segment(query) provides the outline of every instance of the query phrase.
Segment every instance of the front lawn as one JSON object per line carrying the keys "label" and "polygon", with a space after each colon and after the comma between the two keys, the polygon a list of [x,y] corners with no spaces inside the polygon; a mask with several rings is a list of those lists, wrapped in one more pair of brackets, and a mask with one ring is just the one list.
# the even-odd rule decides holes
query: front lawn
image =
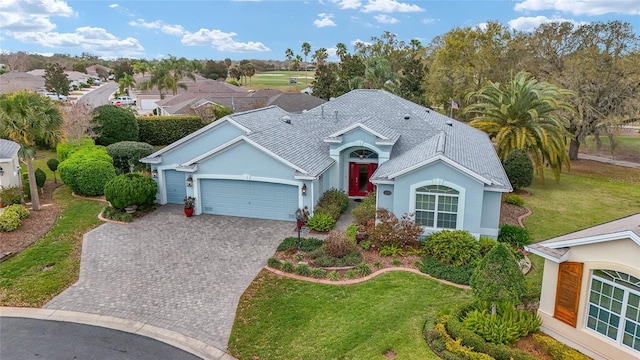
{"label": "front lawn", "polygon": [[263,271],[241,297],[229,344],[231,354],[241,359],[385,359],[384,353],[392,352],[398,355],[394,359],[439,359],[427,346],[422,336],[422,328],[426,320],[433,320],[440,309],[448,309],[470,299],[470,293],[411,273],[395,272],[384,274],[364,283],[346,286],[317,284],[285,278]]}
{"label": "front lawn", "polygon": [[37,242],[16,256],[0,264],[0,306],[19,306],[40,307],[52,298],[77,281],[79,273],[82,235],[102,222],[96,216],[104,206],[102,202],[72,198],[70,189],[65,186],[54,191],[54,200],[61,208],[61,215],[51,230]]}

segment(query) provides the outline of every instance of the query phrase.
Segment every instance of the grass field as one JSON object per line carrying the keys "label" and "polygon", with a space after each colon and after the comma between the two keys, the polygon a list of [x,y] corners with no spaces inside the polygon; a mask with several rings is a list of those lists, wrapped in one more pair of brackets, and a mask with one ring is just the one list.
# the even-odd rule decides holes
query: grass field
{"label": "grass field", "polygon": [[605,136],[600,136],[601,146],[598,150],[596,139],[592,136],[587,137],[580,148],[580,153],[589,154],[601,155],[614,158],[620,160],[634,160],[640,159],[640,136],[632,131],[630,130],[625,133],[628,135],[615,136],[615,145],[612,151],[611,145],[609,139]]}
{"label": "grass field", "polygon": [[[297,92],[311,85],[314,79],[315,73],[311,71],[271,71],[273,72],[256,73],[249,82],[249,78],[244,86],[247,88],[256,90],[260,89],[276,89],[285,92]],[[290,78],[295,78],[297,83],[293,84],[290,83]]]}

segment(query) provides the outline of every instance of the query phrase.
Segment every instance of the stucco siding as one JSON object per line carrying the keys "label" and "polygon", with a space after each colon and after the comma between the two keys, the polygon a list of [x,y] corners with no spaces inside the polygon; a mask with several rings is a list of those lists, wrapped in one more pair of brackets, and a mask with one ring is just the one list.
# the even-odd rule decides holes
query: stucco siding
{"label": "stucco siding", "polygon": [[226,122],[214,127],[208,131],[162,154],[162,164],[181,164],[226,143],[231,140],[243,134],[243,131],[239,129],[231,123]]}
{"label": "stucco siding", "polygon": [[7,187],[21,185],[21,175],[18,170],[19,164],[18,157],[16,156],[9,161],[4,162],[0,162],[0,167],[2,167],[4,173],[0,177],[0,187]]}
{"label": "stucco siding", "polygon": [[483,198],[481,216],[481,229],[479,233],[497,238],[499,226],[502,193],[490,191],[483,191]]}
{"label": "stucco siding", "polygon": [[[377,208],[394,209],[394,186],[390,184],[381,184],[377,186]],[[391,191],[391,195],[385,195],[384,192],[387,191]]]}
{"label": "stucco siding", "polygon": [[346,133],[342,137],[342,144],[347,144],[353,142],[359,142],[359,141],[375,146],[376,137],[367,132],[360,128],[356,128]]}

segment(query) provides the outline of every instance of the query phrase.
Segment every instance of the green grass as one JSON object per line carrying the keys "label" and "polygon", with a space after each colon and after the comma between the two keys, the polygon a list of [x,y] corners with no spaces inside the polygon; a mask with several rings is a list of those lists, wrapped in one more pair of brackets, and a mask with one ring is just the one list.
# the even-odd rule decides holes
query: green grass
{"label": "green grass", "polygon": [[[307,72],[303,71],[269,71],[271,72],[256,73],[249,82],[249,78],[244,86],[247,88],[256,90],[261,89],[275,89],[287,92],[297,92],[311,85],[314,79],[314,72],[310,71]],[[290,84],[289,80],[293,77],[297,79],[297,84]]]}
{"label": "green grass", "polygon": [[88,200],[83,200],[72,197],[69,188],[63,186],[54,193],[54,200],[61,208],[61,215],[50,231],[37,242],[16,256],[0,264],[0,305],[7,306],[20,306],[39,307],[64,290],[78,279],[80,260],[82,235],[102,222],[96,218],[104,203]]}
{"label": "green grass", "polygon": [[[47,165],[47,161],[52,158],[57,158],[55,150],[37,150],[35,158],[33,161],[33,165],[34,171],[38,168],[42,169],[45,173],[47,177],[47,180],[54,180],[53,173]],[[27,173],[27,167],[25,163],[21,163],[21,173]],[[56,179],[60,182],[59,176],[56,171]]]}
{"label": "green grass", "polygon": [[[640,136],[616,136],[615,138],[616,144],[615,151],[631,151],[636,152],[640,154]],[[585,140],[581,147],[581,151],[590,152],[597,151],[597,147],[595,139],[593,136],[588,136]],[[602,150],[610,151],[610,143],[609,138],[605,136],[601,136],[600,138],[602,145],[601,151]]]}
{"label": "green grass", "polygon": [[434,319],[439,310],[452,307],[470,298],[469,292],[431,280],[415,274],[400,272],[387,273],[367,282],[356,285],[345,286],[316,284],[279,277],[265,271],[259,275],[241,298],[229,343],[230,353],[242,359],[385,359],[383,354],[392,349],[397,355],[394,359],[439,359],[430,350],[422,336],[422,328],[426,320]]}

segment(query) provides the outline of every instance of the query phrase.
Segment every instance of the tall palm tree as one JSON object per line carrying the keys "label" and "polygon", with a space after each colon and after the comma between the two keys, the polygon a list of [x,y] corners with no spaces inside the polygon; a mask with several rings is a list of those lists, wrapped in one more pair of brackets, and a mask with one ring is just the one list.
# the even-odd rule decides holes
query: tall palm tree
{"label": "tall palm tree", "polygon": [[134,62],[133,67],[134,72],[139,73],[144,77],[146,73],[150,71],[151,65],[145,60],[142,60]]}
{"label": "tall palm tree", "polygon": [[491,138],[496,138],[498,156],[504,161],[513,149],[524,149],[533,160],[536,171],[544,183],[544,166],[548,165],[554,173],[554,177],[558,182],[563,165],[570,166],[567,148],[567,140],[570,135],[566,129],[569,123],[566,115],[576,111],[567,100],[575,94],[571,91],[546,82],[538,82],[530,73],[519,72],[505,87],[498,83],[490,82],[477,91],[469,93],[466,98],[468,102],[474,99],[478,101],[466,107],[463,112],[474,114],[475,118],[469,124],[488,133]]}
{"label": "tall palm tree", "polygon": [[28,176],[32,198],[32,208],[37,211],[41,208],[32,160],[36,152],[36,143],[41,141],[54,147],[63,137],[61,128],[63,123],[63,118],[60,111],[50,98],[28,91],[22,91],[0,95],[0,137],[14,141],[20,145],[19,156],[27,163]]}
{"label": "tall palm tree", "polygon": [[328,57],[327,49],[325,48],[321,48],[316,50],[312,57],[312,61],[316,61],[317,66],[322,66]]}
{"label": "tall palm tree", "polygon": [[128,73],[124,73],[124,74],[120,79],[118,82],[119,86],[119,93],[123,93],[125,88],[129,89],[129,94],[131,94],[131,88],[135,86],[136,85],[136,81],[132,75]]}
{"label": "tall palm tree", "polygon": [[347,48],[345,44],[341,42],[340,42],[336,44],[336,54],[340,59],[342,61],[344,57],[347,53]]}
{"label": "tall palm tree", "polygon": [[303,61],[302,57],[300,55],[296,55],[293,61],[294,67],[295,70],[297,71],[301,65]]}
{"label": "tall palm tree", "polygon": [[288,65],[290,71],[290,63],[293,58],[294,58],[294,54],[291,48],[287,48],[285,52],[285,56],[288,62]]}
{"label": "tall palm tree", "polygon": [[[311,51],[311,47],[310,43],[306,42],[304,42],[301,47],[301,49],[304,55],[304,61],[306,64],[308,55]],[[305,65],[305,69],[306,71],[306,67]]]}

